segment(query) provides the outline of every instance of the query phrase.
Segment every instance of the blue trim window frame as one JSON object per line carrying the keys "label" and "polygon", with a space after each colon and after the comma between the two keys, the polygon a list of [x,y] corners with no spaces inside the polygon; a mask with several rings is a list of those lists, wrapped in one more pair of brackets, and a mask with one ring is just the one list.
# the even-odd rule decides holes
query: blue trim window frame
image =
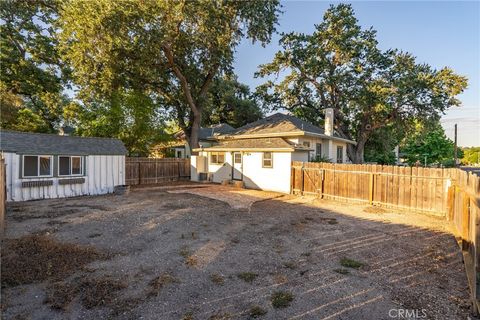
{"label": "blue trim window frame", "polygon": [[[51,155],[34,155],[26,154],[22,156],[22,178],[38,178],[53,177],[53,161],[54,157]],[[36,174],[30,174],[32,173],[25,174],[26,164],[33,164],[32,158],[36,158]],[[48,174],[44,173],[48,167]],[[35,168],[34,167],[28,168],[26,169],[30,170]],[[27,162],[26,160],[27,157]]]}

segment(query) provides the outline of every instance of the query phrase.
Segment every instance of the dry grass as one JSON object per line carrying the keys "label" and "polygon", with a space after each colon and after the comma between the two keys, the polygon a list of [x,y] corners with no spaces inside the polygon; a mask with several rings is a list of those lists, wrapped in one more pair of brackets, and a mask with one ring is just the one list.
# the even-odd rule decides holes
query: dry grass
{"label": "dry grass", "polygon": [[244,272],[237,274],[237,277],[241,279],[246,282],[250,283],[254,281],[257,278],[258,274],[251,272]]}
{"label": "dry grass", "polygon": [[196,256],[192,255],[188,257],[185,260],[185,264],[191,267],[193,267],[197,265],[198,263],[198,258],[197,260]]}
{"label": "dry grass", "polygon": [[292,294],[288,292],[282,291],[278,291],[272,294],[271,298],[272,306],[275,308],[283,308],[288,307],[293,300],[294,299]]}
{"label": "dry grass", "polygon": [[218,285],[223,285],[225,280],[223,276],[217,273],[210,275],[210,280],[214,283]]}
{"label": "dry grass", "polygon": [[343,267],[355,269],[359,269],[360,267],[364,266],[364,263],[359,261],[354,260],[349,258],[342,258],[340,261],[340,263]]}
{"label": "dry grass", "polygon": [[147,294],[148,297],[154,296],[158,295],[162,288],[169,284],[176,283],[180,281],[169,273],[162,273],[161,275],[156,277],[149,282],[150,289]]}
{"label": "dry grass", "polygon": [[70,283],[60,282],[54,283],[47,288],[47,293],[45,303],[54,309],[67,310],[70,304],[79,294],[80,300],[85,308],[90,309],[102,306],[106,306],[114,309],[120,304],[117,300],[117,292],[127,287],[128,286],[126,282],[121,280],[115,279],[109,276],[102,276],[104,277],[90,278],[80,282],[75,281]]}
{"label": "dry grass", "polygon": [[367,206],[369,207],[365,207],[363,211],[367,213],[383,214],[387,212],[388,211],[383,208],[374,206]]}
{"label": "dry grass", "polygon": [[107,276],[105,277],[88,279],[83,282],[80,289],[82,290],[82,304],[88,309],[101,306],[111,306],[116,304],[116,293],[122,289],[126,288],[128,286],[126,282],[121,280],[111,278]]}
{"label": "dry grass", "polygon": [[10,287],[25,284],[40,282],[50,278],[55,278],[60,279],[72,274],[80,268],[93,261],[99,259],[106,258],[106,255],[98,251],[93,246],[84,246],[59,242],[48,236],[36,235],[13,239],[5,240],[3,245],[2,256],[2,268],[1,277],[2,287]]}
{"label": "dry grass", "polygon": [[249,316],[252,318],[257,318],[265,315],[266,313],[267,315],[267,311],[261,307],[257,305],[253,306],[252,306],[249,311]]}

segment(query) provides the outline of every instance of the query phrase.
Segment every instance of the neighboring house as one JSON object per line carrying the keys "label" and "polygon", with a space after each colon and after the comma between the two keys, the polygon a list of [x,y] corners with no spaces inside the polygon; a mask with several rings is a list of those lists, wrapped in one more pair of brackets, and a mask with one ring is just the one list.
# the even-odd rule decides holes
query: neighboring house
{"label": "neighboring house", "polygon": [[[216,136],[227,134],[236,130],[233,127],[227,124],[222,123],[211,127],[204,128],[200,128],[199,133],[199,143],[200,147],[208,147],[212,145],[216,140]],[[190,158],[191,154],[190,149],[188,142],[185,137],[185,133],[181,132],[174,137],[184,142],[180,145],[174,146],[174,158]]]}
{"label": "neighboring house", "polygon": [[278,113],[239,128],[228,134],[216,136],[216,143],[210,146],[206,146],[193,150],[199,153],[198,156],[192,156],[192,169],[191,176],[193,181],[206,180],[217,182],[221,182],[225,180],[243,180],[245,187],[290,193],[290,178],[292,161],[311,161],[317,157],[328,158],[331,162],[344,163],[349,162],[346,153],[347,144],[355,144],[355,142],[340,136],[333,130],[333,109],[326,109],[325,130],[312,124],[290,115]]}
{"label": "neighboring house", "polygon": [[127,152],[122,142],[118,139],[86,137],[64,136],[52,134],[28,133],[5,130],[0,130],[0,150],[5,158],[6,170],[7,201],[21,201],[37,199],[56,198],[85,195],[97,195],[113,192],[115,186],[125,184],[125,156]]}

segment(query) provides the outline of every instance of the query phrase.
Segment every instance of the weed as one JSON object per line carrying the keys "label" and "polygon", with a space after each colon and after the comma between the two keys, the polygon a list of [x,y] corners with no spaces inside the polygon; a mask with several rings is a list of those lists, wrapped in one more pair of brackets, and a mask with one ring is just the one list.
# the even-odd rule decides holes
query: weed
{"label": "weed", "polygon": [[159,276],[158,276],[151,280],[149,284],[150,288],[149,293],[148,291],[147,296],[156,296],[164,286],[169,285],[167,284],[177,283],[180,281],[179,280],[168,273],[163,273]]}
{"label": "weed", "polygon": [[250,307],[249,313],[250,317],[255,318],[257,318],[263,316],[263,315],[267,314],[267,311],[261,307],[257,305]]}
{"label": "weed", "polygon": [[272,306],[275,308],[283,308],[288,307],[293,300],[294,299],[293,294],[283,291],[276,291],[271,297]]}
{"label": "weed", "polygon": [[231,314],[227,312],[223,313],[218,313],[212,314],[209,318],[209,320],[227,320],[232,318]]}
{"label": "weed", "polygon": [[285,268],[291,269],[293,269],[291,270],[296,269],[297,265],[296,266],[295,262],[291,261],[287,261],[289,262],[286,262],[283,264]]}
{"label": "weed", "polygon": [[246,282],[248,282],[250,283],[254,281],[258,275],[258,274],[251,272],[243,272],[238,274],[237,273],[237,277],[241,279]]}
{"label": "weed", "polygon": [[179,253],[182,257],[187,258],[190,254],[190,252],[187,246],[182,246],[180,249]]}
{"label": "weed", "polygon": [[347,258],[343,258],[340,260],[340,264],[344,267],[349,268],[358,269],[364,265],[364,263],[351,259]]}
{"label": "weed", "polygon": [[193,317],[193,312],[187,312],[182,318],[182,320],[191,320],[195,319]]}
{"label": "weed", "polygon": [[306,256],[307,257],[311,256],[312,253],[310,252],[305,252],[300,255],[302,256]]}
{"label": "weed", "polygon": [[222,275],[218,274],[214,274],[210,275],[210,280],[214,283],[218,285],[223,285],[224,283],[224,277]]}
{"label": "weed", "polygon": [[338,268],[340,269],[334,269],[334,272],[341,274],[349,274],[350,272],[349,270],[342,268]]}
{"label": "weed", "polygon": [[187,257],[185,261],[185,264],[192,267],[197,265],[198,263],[198,261],[196,257],[192,255],[188,257]]}

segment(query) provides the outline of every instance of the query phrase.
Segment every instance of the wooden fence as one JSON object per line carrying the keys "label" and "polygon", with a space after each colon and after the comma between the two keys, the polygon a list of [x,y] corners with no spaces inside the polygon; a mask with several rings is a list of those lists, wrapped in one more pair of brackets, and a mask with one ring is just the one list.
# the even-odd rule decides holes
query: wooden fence
{"label": "wooden fence", "polygon": [[293,162],[291,174],[291,192],[295,194],[310,194],[317,195],[322,198],[358,202],[374,205],[398,208],[429,213],[442,216],[453,223],[453,231],[460,243],[463,253],[475,313],[478,309],[478,297],[480,297],[480,286],[477,280],[477,274],[480,275],[480,177],[458,169],[446,169],[367,165]]}
{"label": "wooden fence", "polygon": [[125,160],[126,182],[127,185],[137,185],[161,183],[166,181],[185,180],[189,180],[190,176],[190,159],[164,158],[135,158],[132,157]]}
{"label": "wooden fence", "polygon": [[6,171],[5,160],[1,155],[0,157],[0,238],[3,238],[5,225],[6,203]]}

